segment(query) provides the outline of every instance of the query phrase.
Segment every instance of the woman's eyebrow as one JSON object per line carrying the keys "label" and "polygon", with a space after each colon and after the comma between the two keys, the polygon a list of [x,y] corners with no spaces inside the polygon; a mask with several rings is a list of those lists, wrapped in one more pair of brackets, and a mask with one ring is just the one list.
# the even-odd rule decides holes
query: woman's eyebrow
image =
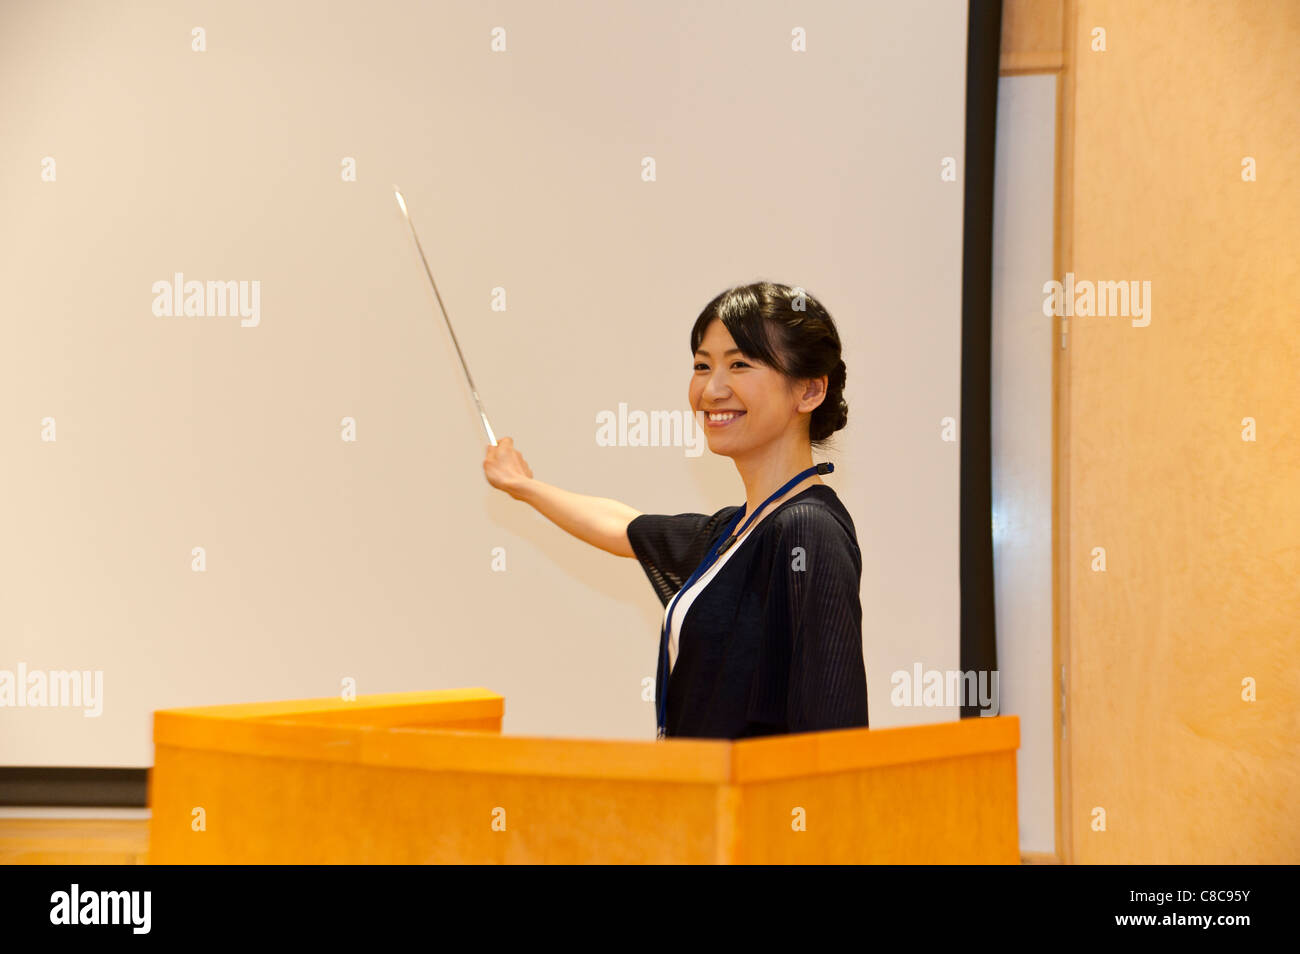
{"label": "woman's eyebrow", "polygon": [[[694,353],[698,355],[702,355],[706,357],[710,357],[710,353],[708,351],[701,349],[696,349]],[[728,350],[724,354],[724,356],[737,353],[743,353],[741,349],[737,348]]]}

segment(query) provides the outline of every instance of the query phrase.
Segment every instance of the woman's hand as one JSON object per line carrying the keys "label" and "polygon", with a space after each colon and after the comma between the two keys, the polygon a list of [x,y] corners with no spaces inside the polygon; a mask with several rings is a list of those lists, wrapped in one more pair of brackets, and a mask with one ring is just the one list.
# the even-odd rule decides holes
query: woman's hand
{"label": "woman's hand", "polygon": [[640,512],[614,499],[577,494],[535,479],[528,464],[515,448],[511,437],[500,438],[497,446],[487,446],[483,467],[486,478],[490,485],[529,505],[570,534],[605,551],[620,556],[635,557],[626,528]]}
{"label": "woman's hand", "polygon": [[505,492],[518,499],[518,491],[524,482],[533,479],[533,473],[522,456],[514,447],[512,437],[502,437],[496,447],[488,445],[483,465],[486,478],[490,485]]}

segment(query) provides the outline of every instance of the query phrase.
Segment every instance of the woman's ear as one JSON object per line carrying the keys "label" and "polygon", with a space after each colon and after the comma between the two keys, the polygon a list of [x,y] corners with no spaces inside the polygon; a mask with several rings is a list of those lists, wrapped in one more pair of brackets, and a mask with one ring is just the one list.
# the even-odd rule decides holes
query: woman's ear
{"label": "woman's ear", "polygon": [[805,380],[799,407],[800,412],[812,411],[817,408],[825,399],[828,387],[828,376],[824,375],[819,378]]}

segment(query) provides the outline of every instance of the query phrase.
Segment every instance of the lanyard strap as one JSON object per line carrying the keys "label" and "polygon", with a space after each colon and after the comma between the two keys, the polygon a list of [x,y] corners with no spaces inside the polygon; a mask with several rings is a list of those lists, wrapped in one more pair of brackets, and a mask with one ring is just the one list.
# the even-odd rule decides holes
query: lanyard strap
{"label": "lanyard strap", "polygon": [[[828,474],[834,471],[834,463],[822,462],[801,472],[776,491],[750,515],[739,532],[734,532],[736,526],[745,515],[747,504],[743,506],[727,527],[724,536],[715,542],[704,559],[679,590],[679,595],[687,590],[712,567],[717,558],[735,544],[761,512],[774,500],[780,497],[812,474]],[[675,596],[669,606],[661,632],[660,657],[656,682],[657,712],[657,738],[666,738],[666,709],[667,683],[670,676],[668,645],[672,617],[678,601]]]}

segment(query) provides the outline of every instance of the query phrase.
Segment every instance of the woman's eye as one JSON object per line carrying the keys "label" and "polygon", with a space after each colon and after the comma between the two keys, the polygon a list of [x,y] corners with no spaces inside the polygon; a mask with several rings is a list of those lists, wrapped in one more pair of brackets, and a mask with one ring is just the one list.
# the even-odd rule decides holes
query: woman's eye
{"label": "woman's eye", "polygon": [[[738,365],[744,367],[750,367],[749,363],[739,360],[732,362],[732,368]],[[694,367],[695,371],[703,370],[707,370],[707,365],[698,362]]]}

